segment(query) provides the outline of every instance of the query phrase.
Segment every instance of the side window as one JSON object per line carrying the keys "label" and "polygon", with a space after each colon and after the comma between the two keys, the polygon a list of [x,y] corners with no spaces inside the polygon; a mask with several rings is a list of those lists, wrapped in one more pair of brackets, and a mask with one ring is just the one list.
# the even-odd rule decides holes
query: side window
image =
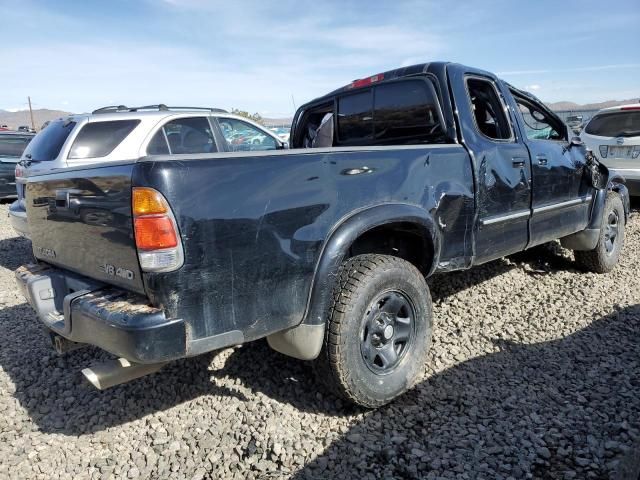
{"label": "side window", "polygon": [[438,113],[437,100],[425,81],[411,80],[381,85],[375,88],[374,99],[375,140],[389,140],[412,139],[419,141],[428,141],[434,139],[430,135],[440,131],[440,122]]}
{"label": "side window", "polygon": [[229,118],[218,118],[218,122],[223,135],[228,145],[230,151],[253,151],[274,150],[278,148],[278,144],[274,138],[249,123],[240,120]]}
{"label": "side window", "polygon": [[527,138],[531,140],[562,140],[566,139],[565,127],[560,120],[552,117],[546,111],[531,100],[523,98],[514,94],[514,98],[516,102],[524,124]]}
{"label": "side window", "polygon": [[84,125],[74,140],[68,156],[69,159],[99,158],[107,156],[127,137],[140,122],[140,120],[120,120],[116,121],[106,121],[90,122]]}
{"label": "side window", "polygon": [[511,137],[511,129],[506,115],[504,109],[494,85],[490,81],[477,78],[468,78],[466,83],[473,111],[474,119],[478,130],[485,136],[491,139],[498,140],[509,140]]}
{"label": "side window", "polygon": [[187,154],[210,153],[217,151],[216,145],[209,121],[206,117],[190,117],[173,120],[165,124],[154,136],[151,140],[147,148],[147,153],[151,155],[156,154]]}
{"label": "side window", "polygon": [[373,97],[372,90],[365,91],[345,96],[338,99],[338,104],[337,111],[338,139],[341,144],[351,144],[361,142],[369,141],[373,139]]}
{"label": "side window", "polygon": [[427,81],[411,79],[398,81],[375,86],[368,90],[344,95],[337,99],[337,124],[338,132],[337,139],[339,145],[372,145],[437,143],[443,141],[443,131],[440,119],[436,92]]}

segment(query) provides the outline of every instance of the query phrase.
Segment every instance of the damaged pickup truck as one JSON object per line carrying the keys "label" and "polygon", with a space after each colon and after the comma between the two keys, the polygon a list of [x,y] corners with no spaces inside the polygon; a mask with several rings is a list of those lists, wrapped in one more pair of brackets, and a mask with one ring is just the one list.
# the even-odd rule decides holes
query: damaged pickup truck
{"label": "damaged pickup truck", "polygon": [[[348,401],[368,407],[380,406],[409,389],[423,370],[432,332],[432,304],[425,276],[469,268],[556,239],[575,252],[576,263],[588,270],[605,273],[614,268],[622,251],[629,201],[623,178],[611,178],[564,124],[536,98],[505,83],[491,73],[457,64],[436,62],[398,69],[362,79],[300,107],[293,121],[291,150],[147,156],[126,161],[75,168],[29,177],[26,187],[26,205],[36,264],[17,269],[18,285],[52,336],[59,352],[90,343],[120,358],[83,371],[97,388],[106,388],[159,369],[167,362],[263,338],[277,351],[304,360],[315,360],[323,380]],[[210,128],[223,139],[213,118]],[[146,143],[157,141],[152,130]]]}

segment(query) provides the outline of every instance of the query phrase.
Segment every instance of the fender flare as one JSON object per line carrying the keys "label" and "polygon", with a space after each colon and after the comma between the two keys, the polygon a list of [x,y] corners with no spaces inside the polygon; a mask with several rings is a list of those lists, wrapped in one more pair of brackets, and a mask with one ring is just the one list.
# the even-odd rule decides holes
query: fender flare
{"label": "fender flare", "polygon": [[326,319],[331,303],[333,290],[339,268],[354,242],[363,234],[374,228],[391,223],[412,223],[425,233],[433,248],[433,257],[426,273],[431,274],[436,267],[440,251],[440,234],[435,222],[429,212],[418,206],[408,204],[394,203],[374,206],[360,210],[337,223],[328,235],[319,258],[311,285],[305,314],[301,323],[291,329],[270,335],[267,339],[271,348],[287,355],[306,360],[315,359],[319,354],[323,344]]}
{"label": "fender flare", "polygon": [[607,187],[607,191],[614,191],[620,195],[623,203],[625,215],[625,222],[627,221],[630,213],[630,196],[628,190],[626,186],[626,182],[625,178],[621,175],[614,171],[612,173],[610,170],[610,175],[608,179]]}
{"label": "fender flare", "polygon": [[581,231],[560,239],[562,246],[569,249],[580,251],[586,251],[593,250],[596,246],[600,236],[601,222],[607,196],[609,192],[615,192],[620,195],[623,203],[625,219],[625,223],[628,218],[630,210],[630,199],[628,191],[625,184],[625,179],[620,175],[613,172],[608,178],[606,188],[601,188],[596,190],[594,197],[590,220],[586,228]]}

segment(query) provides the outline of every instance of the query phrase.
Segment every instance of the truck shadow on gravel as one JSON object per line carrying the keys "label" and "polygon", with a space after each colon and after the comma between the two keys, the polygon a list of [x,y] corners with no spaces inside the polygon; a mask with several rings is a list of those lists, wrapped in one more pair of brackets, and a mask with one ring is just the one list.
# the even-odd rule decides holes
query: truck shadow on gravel
{"label": "truck shadow on gravel", "polygon": [[594,478],[635,479],[640,468],[640,452],[636,443],[640,438],[640,304],[613,312],[567,338],[531,345],[522,345],[496,340],[499,352],[471,359],[429,378],[388,406],[365,414],[365,419],[355,425],[321,455],[298,472],[294,478],[393,478],[439,478],[443,475],[468,473],[464,478],[527,478],[528,472],[535,478]]}
{"label": "truck shadow on gravel", "polygon": [[[95,347],[78,350],[59,358],[52,350],[49,340],[31,308],[25,304],[0,309],[0,338],[6,339],[0,354],[0,366],[11,379],[15,387],[14,395],[41,431],[77,435],[98,431],[141,418],[204,395],[232,396],[244,400],[243,389],[225,387],[225,383],[233,383],[239,379],[245,390],[262,392],[272,398],[292,405],[300,410],[340,416],[355,413],[353,408],[343,406],[340,402],[310,386],[314,384],[314,376],[309,364],[286,357],[270,350],[264,341],[254,342],[226,353],[218,352],[171,363],[159,373],[101,392],[95,390],[86,383],[80,373],[81,369],[111,357]],[[457,272],[430,280],[434,301],[442,301],[460,291],[522,266],[512,260],[501,259],[468,271]],[[30,241],[17,237],[0,241],[0,249],[11,249],[12,255],[4,255],[1,266],[12,270],[31,260]],[[556,255],[552,250],[544,249],[542,256],[536,254],[523,262],[553,262]],[[221,369],[207,370],[213,359],[220,354],[228,356]]]}
{"label": "truck shadow on gravel", "polygon": [[0,239],[0,267],[2,267],[13,271],[23,264],[33,262],[34,260],[32,252],[31,242],[25,238],[17,236],[15,237]]}
{"label": "truck shadow on gravel", "polygon": [[[371,412],[344,405],[317,385],[308,365],[272,352],[264,342],[256,342],[226,352],[218,363],[215,357],[223,352],[175,362],[159,373],[104,392],[95,391],[81,380],[79,369],[108,355],[93,348],[76,351],[61,359],[52,353],[27,305],[20,305],[0,311],[0,334],[13,340],[0,351],[0,365],[16,387],[0,385],[1,390],[10,390],[40,431],[77,436],[133,421],[205,395],[215,396],[209,402],[225,402],[230,395],[242,403],[257,392],[303,411],[333,416],[363,414],[362,419],[295,475],[295,479],[320,478],[438,478],[448,472],[468,473],[468,478],[525,478],[529,472],[535,478],[565,478],[566,471],[576,471],[576,478],[634,478],[612,476],[626,455],[630,471],[639,466],[630,458],[633,439],[640,439],[640,304],[620,309],[565,338],[528,346],[497,340],[498,352],[470,359],[432,376],[386,407]],[[13,428],[32,429],[27,423],[17,421]]]}

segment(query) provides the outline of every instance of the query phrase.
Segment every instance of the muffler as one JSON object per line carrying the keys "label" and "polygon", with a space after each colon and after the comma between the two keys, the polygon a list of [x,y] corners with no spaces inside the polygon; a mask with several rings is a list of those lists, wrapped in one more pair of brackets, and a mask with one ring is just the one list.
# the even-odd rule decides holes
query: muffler
{"label": "muffler", "polygon": [[82,373],[89,382],[95,387],[100,390],[104,390],[112,387],[141,377],[156,372],[162,368],[167,363],[147,364],[140,364],[132,363],[123,357],[118,359],[105,362],[82,370]]}

